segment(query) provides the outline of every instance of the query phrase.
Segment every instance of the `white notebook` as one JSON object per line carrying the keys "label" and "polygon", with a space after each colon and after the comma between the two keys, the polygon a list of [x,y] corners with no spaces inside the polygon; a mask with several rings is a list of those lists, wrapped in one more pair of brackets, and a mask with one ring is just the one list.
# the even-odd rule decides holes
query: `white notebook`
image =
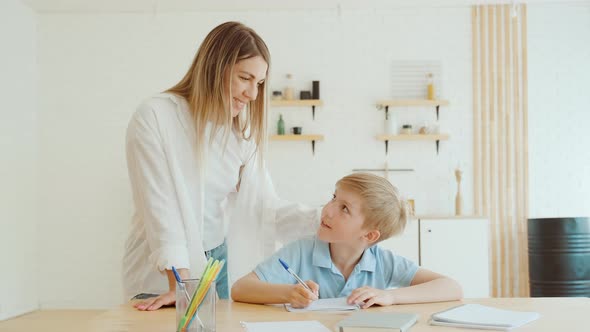
{"label": "white notebook", "polygon": [[509,330],[526,324],[539,318],[539,314],[535,312],[526,312],[507,310],[476,304],[465,304],[432,315],[429,321],[431,325],[451,326],[469,328],[499,330]]}
{"label": "white notebook", "polygon": [[288,311],[293,312],[322,311],[352,311],[360,309],[358,305],[351,305],[346,302],[347,298],[343,297],[341,298],[332,298],[320,299],[313,302],[307,307],[303,308],[294,308],[289,304],[285,304],[285,307]]}
{"label": "white notebook", "polygon": [[328,328],[323,325],[318,321],[280,321],[276,322],[241,322],[242,327],[244,327],[246,332],[278,332],[276,331],[285,332],[331,332]]}

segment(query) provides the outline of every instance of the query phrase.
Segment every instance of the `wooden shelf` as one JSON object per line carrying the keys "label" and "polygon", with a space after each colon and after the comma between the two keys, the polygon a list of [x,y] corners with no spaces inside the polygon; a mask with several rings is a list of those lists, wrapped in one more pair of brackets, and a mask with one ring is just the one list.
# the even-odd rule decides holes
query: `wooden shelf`
{"label": "wooden shelf", "polygon": [[443,220],[454,219],[487,219],[483,216],[473,215],[458,215],[460,216],[452,215],[417,215],[412,217],[415,219],[420,219],[424,220],[439,219]]}
{"label": "wooden shelf", "polygon": [[436,145],[436,151],[438,155],[439,149],[439,145],[441,140],[448,140],[450,136],[447,134],[411,134],[389,135],[383,134],[376,136],[377,139],[385,142],[385,150],[386,156],[388,153],[388,147],[389,141],[435,141]]}
{"label": "wooden shelf", "polygon": [[381,100],[377,102],[377,107],[381,108],[390,106],[391,107],[416,106],[445,106],[449,105],[449,101],[440,99],[435,100],[421,99],[395,99],[391,100]]}
{"label": "wooden shelf", "polygon": [[269,140],[282,141],[319,141],[324,139],[323,135],[312,134],[309,134],[305,135],[272,135]]}
{"label": "wooden shelf", "polygon": [[310,100],[271,100],[270,105],[272,107],[298,107],[319,106],[323,106],[323,102],[324,101],[320,100],[308,99]]}
{"label": "wooden shelf", "polygon": [[382,135],[378,135],[376,139],[383,141],[402,141],[425,140],[431,140],[433,141],[448,140],[450,136],[447,134],[411,134],[389,135],[384,134]]}
{"label": "wooden shelf", "polygon": [[439,116],[439,107],[449,105],[449,101],[440,99],[433,100],[423,99],[395,99],[391,100],[381,100],[377,102],[377,109],[385,109],[386,121],[388,117],[389,106],[390,107],[418,106],[432,107],[433,105],[436,109],[436,117],[438,122]]}
{"label": "wooden shelf", "polygon": [[316,120],[315,119],[315,106],[323,106],[323,101],[316,99],[307,99],[303,100],[270,100],[270,107],[307,107],[312,106],[312,119]]}
{"label": "wooden shelf", "polygon": [[306,135],[272,135],[270,136],[270,140],[275,141],[311,141],[312,147],[312,154],[315,155],[315,142],[318,141],[323,141],[324,139],[324,135],[314,134],[308,134]]}

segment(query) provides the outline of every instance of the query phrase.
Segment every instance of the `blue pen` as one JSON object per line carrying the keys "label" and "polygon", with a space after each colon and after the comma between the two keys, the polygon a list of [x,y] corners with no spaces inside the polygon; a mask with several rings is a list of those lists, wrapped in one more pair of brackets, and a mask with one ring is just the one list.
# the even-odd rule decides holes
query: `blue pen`
{"label": "blue pen", "polygon": [[[184,291],[186,299],[187,299],[187,307],[190,302],[191,302],[191,298],[184,285],[180,276],[174,266],[172,266],[172,271],[178,284],[182,291]],[[204,326],[202,322],[198,316],[196,315],[192,317],[195,318],[193,317],[197,317],[198,322],[202,328]],[[192,323],[192,318],[191,321]]]}
{"label": "blue pen", "polygon": [[279,257],[279,261],[281,264],[285,269],[288,272],[304,287],[311,292],[314,293],[308,285],[304,283],[304,281],[289,267],[287,263],[280,258]]}
{"label": "blue pen", "polygon": [[174,266],[172,266],[172,270],[179,287],[184,291],[187,300],[190,304],[190,296],[187,291],[180,277],[180,276]]}

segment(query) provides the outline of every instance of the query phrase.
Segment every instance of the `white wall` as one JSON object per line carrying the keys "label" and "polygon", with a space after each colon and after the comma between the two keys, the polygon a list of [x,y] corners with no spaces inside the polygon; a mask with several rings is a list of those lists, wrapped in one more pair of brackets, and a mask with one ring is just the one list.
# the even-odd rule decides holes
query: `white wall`
{"label": "white wall", "polygon": [[2,103],[0,110],[0,210],[2,214],[0,218],[0,320],[34,310],[38,307],[37,278],[38,274],[36,216],[36,166],[37,160],[36,137],[37,78],[36,57],[36,16],[32,11],[17,0],[0,1],[0,99]]}
{"label": "white wall", "polygon": [[574,5],[547,5],[531,6],[529,10],[529,165],[530,176],[529,181],[530,217],[565,217],[590,216],[590,34],[590,3]]}
{"label": "white wall", "polygon": [[[448,214],[452,212],[455,189],[452,170],[459,161],[465,165],[465,179],[471,178],[471,134],[470,9],[465,7],[452,9],[345,10],[339,15],[335,10],[168,14],[112,14],[90,15],[43,14],[39,22],[40,101],[42,112],[40,116],[40,217],[41,276],[40,299],[42,307],[103,307],[121,302],[120,262],[132,208],[124,154],[124,134],[128,119],[141,99],[172,85],[184,74],[202,38],[217,24],[227,20],[239,20],[255,28],[269,44],[273,58],[273,87],[282,87],[281,76],[288,72],[295,73],[297,89],[311,87],[311,80],[320,79],[324,107],[317,111],[315,123],[311,121],[311,110],[273,110],[272,123],[282,111],[288,126],[303,125],[306,132],[313,126],[326,136],[326,141],[317,144],[316,155],[312,157],[310,143],[272,142],[270,150],[271,172],[279,193],[287,199],[317,205],[324,203],[330,197],[335,181],[355,168],[382,168],[384,161],[384,144],[373,138],[382,131],[384,113],[375,109],[376,100],[391,97],[391,66],[393,60],[439,60],[443,65],[442,94],[452,105],[441,110],[441,131],[451,132],[452,140],[441,144],[441,154],[436,156],[434,143],[395,143],[390,146],[390,167],[415,168],[415,173],[392,174],[391,179],[409,196],[415,198],[418,212]],[[433,109],[398,110],[400,118],[435,121]],[[471,183],[469,179],[464,185],[465,206],[471,207]],[[66,270],[76,270],[76,281],[63,277]]]}
{"label": "white wall", "polygon": [[[393,60],[437,60],[443,67],[441,94],[452,103],[441,110],[440,130],[451,134],[451,141],[441,143],[440,155],[436,155],[433,143],[408,142],[390,144],[389,167],[414,168],[414,173],[392,173],[390,179],[415,200],[418,214],[452,214],[455,190],[453,169],[460,162],[464,170],[463,195],[467,213],[472,211],[472,157],[470,8],[457,8],[374,10],[344,10],[215,12],[175,14],[44,14],[40,16],[38,38],[40,81],[39,152],[39,235],[40,303],[43,308],[71,307],[88,308],[110,306],[121,302],[120,261],[132,207],[124,155],[124,134],[128,119],[140,100],[172,85],[183,75],[201,40],[210,29],[225,20],[239,20],[255,28],[269,44],[273,58],[271,87],[282,88],[282,74],[295,73],[297,89],[310,87],[311,80],[320,79],[324,106],[317,111],[313,122],[309,110],[274,109],[271,116],[273,125],[281,112],[288,126],[302,125],[305,132],[316,131],[326,135],[326,140],[317,144],[314,158],[309,143],[272,142],[269,156],[272,175],[279,193],[287,199],[318,205],[329,199],[335,181],[355,168],[382,168],[384,161],[384,145],[373,137],[382,130],[383,112],[374,108],[376,100],[391,97],[391,65]],[[529,87],[531,215],[542,215],[564,206],[572,209],[562,213],[580,214],[573,206],[582,207],[582,198],[574,195],[571,188],[588,198],[588,173],[584,167],[590,160],[581,140],[590,141],[584,125],[589,122],[583,107],[588,105],[588,93],[581,88],[588,76],[588,20],[587,6],[577,9],[566,6],[529,6]],[[434,111],[429,109],[402,109],[394,111],[403,119],[419,125],[423,120],[434,121]],[[558,173],[566,158],[577,160],[570,175]],[[541,157],[545,150],[562,157],[553,159]],[[66,279],[66,271],[76,271],[76,279]],[[562,180],[563,186],[556,186],[555,176]],[[572,182],[576,178],[585,177],[585,182]],[[587,74],[579,77],[575,69]]]}

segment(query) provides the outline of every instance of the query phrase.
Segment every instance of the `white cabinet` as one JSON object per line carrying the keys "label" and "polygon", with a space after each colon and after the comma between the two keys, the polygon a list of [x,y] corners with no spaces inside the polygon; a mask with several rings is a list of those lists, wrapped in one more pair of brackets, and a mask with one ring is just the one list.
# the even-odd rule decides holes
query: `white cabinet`
{"label": "white cabinet", "polygon": [[489,297],[489,231],[487,219],[477,218],[422,218],[411,222],[402,235],[383,241],[380,245],[414,261],[424,268],[449,276],[456,280],[462,285],[465,298]]}
{"label": "white cabinet", "polygon": [[425,268],[451,277],[461,284],[466,298],[489,297],[489,240],[488,223],[486,219],[420,219],[420,265]]}
{"label": "white cabinet", "polygon": [[383,241],[379,243],[380,246],[390,250],[397,254],[407,258],[415,262],[419,262],[419,250],[418,246],[419,240],[419,220],[410,220],[407,225],[403,233]]}

